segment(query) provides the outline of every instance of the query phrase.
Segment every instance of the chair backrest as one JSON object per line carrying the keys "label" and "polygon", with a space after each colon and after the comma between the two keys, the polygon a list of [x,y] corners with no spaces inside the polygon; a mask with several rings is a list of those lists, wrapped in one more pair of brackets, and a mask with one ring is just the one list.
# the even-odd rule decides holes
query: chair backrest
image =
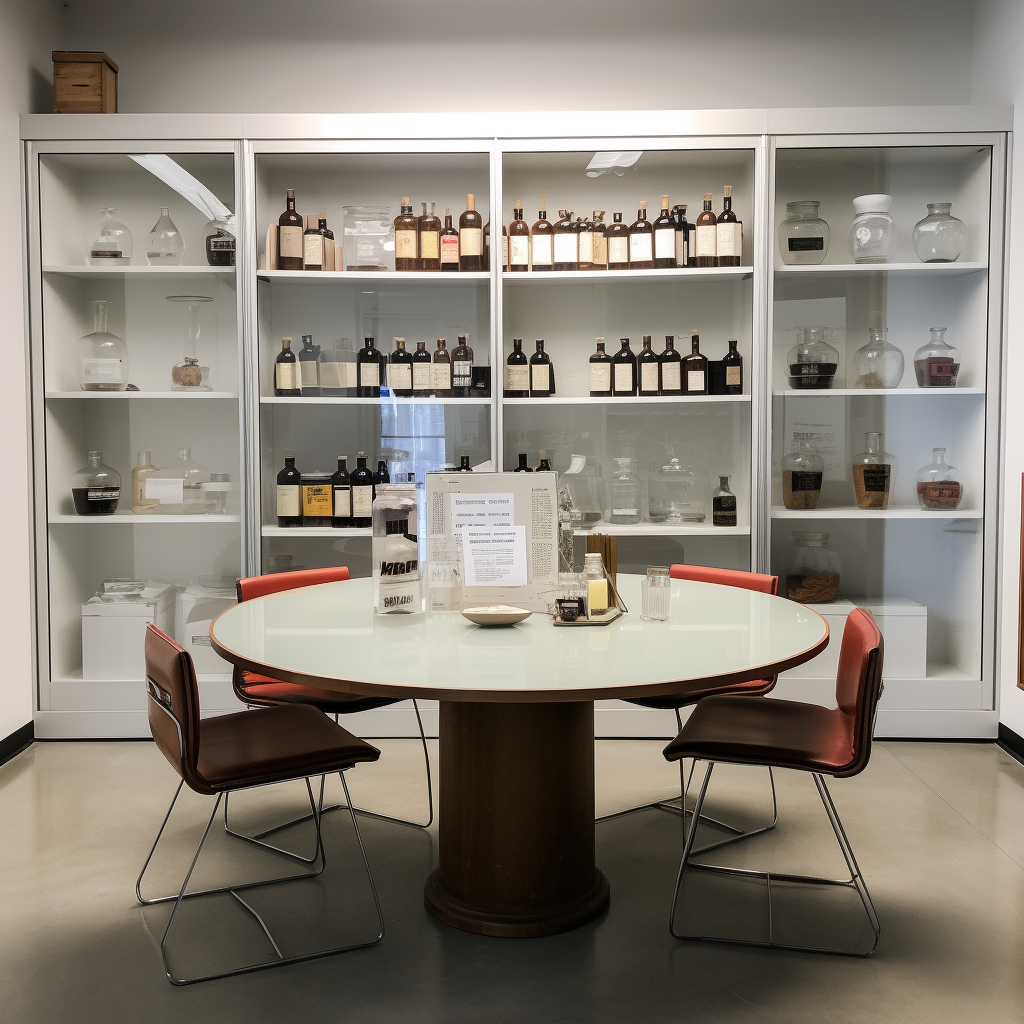
{"label": "chair backrest", "polygon": [[777,595],[778,585],[778,577],[764,574],[718,568],[680,564],[672,564],[669,572],[672,578],[737,587],[773,595]]}
{"label": "chair backrest", "polygon": [[297,570],[239,579],[235,582],[239,602],[300,587],[317,585],[351,579],[349,569],[344,566]]}
{"label": "chair backrest", "polygon": [[145,656],[148,698],[148,718],[152,734],[157,745],[169,762],[190,787],[205,792],[206,788],[199,778],[197,771],[200,723],[200,709],[197,684],[192,660],[187,652],[152,623],[148,623],[145,641]]}
{"label": "chair backrest", "polygon": [[847,721],[851,751],[851,762],[842,770],[835,773],[837,777],[847,777],[859,773],[867,765],[870,755],[876,708],[882,691],[883,641],[877,625],[869,613],[856,607],[847,617],[840,652],[836,686],[836,699],[839,711]]}

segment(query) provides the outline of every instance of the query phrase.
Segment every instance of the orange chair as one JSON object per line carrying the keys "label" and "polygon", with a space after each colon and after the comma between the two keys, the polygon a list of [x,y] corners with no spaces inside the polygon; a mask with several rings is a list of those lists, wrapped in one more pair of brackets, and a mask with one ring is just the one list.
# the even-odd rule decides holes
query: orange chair
{"label": "orange chair", "polygon": [[[310,704],[338,720],[338,716],[369,710],[402,702],[394,698],[352,696],[280,680],[235,667],[233,674],[233,689],[239,700],[251,706],[275,706],[293,704]],[[239,579],[236,584],[239,602],[296,588],[347,580],[351,577],[347,567],[341,566],[292,571]],[[429,812],[427,821],[420,823],[359,808],[355,812],[371,817],[417,828],[428,828],[432,823],[434,815],[431,771],[426,738],[418,702],[414,699],[412,703],[418,725],[425,765]],[[259,839],[296,823],[291,821],[257,834],[253,839]],[[321,809],[321,813],[347,808],[345,804],[335,804]],[[230,831],[227,824],[227,803],[225,799],[225,827]],[[234,832],[242,838],[250,838]]]}
{"label": "orange chair", "polygon": [[[682,684],[678,693],[666,696],[627,699],[627,702],[648,708],[674,710],[678,730],[682,728],[680,709],[695,705],[705,698],[724,694],[762,696],[771,691],[776,682],[776,676],[766,679],[727,684],[710,684],[704,683]],[[673,564],[670,568],[670,576],[674,578],[741,588],[771,595],[777,594],[778,576],[710,567]],[[769,767],[773,814],[770,825],[754,830],[745,830],[705,816],[705,821],[733,834],[732,838],[701,848],[701,852],[754,836],[773,829],[777,822],[777,804],[773,773]],[[653,801],[602,817],[599,822],[651,808],[685,814],[685,798],[689,780],[684,778],[683,766],[680,762],[680,780],[681,796],[678,801]]]}
{"label": "orange chair", "polygon": [[[688,757],[708,762],[685,840],[673,896],[669,925],[673,937],[868,957],[876,947],[881,929],[871,898],[825,781],[825,775],[844,779],[860,773],[869,762],[877,703],[882,691],[883,643],[878,627],[867,612],[855,608],[848,616],[842,641],[836,687],[837,709],[764,697],[716,696],[701,700],[676,738],[666,748],[663,755],[670,761]],[[718,762],[786,768],[811,773],[851,875],[846,880],[720,866],[690,861],[698,821],[714,766]],[[870,950],[853,950],[775,942],[772,925],[771,895],[772,881],[847,887],[856,889],[875,935]],[[768,891],[768,941],[676,933],[675,927],[676,910],[686,871],[699,870],[766,879]]]}

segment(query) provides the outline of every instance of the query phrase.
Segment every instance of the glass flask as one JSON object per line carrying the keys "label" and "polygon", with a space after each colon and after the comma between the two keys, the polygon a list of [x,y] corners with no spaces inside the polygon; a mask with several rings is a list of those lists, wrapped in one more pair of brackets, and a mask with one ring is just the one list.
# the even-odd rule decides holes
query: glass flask
{"label": "glass flask", "polygon": [[423,612],[425,605],[425,596],[419,560],[418,525],[418,491],[416,482],[378,484],[372,507],[372,538],[371,542],[373,610],[380,614],[406,614]]}
{"label": "glass flask", "polygon": [[921,261],[928,263],[954,262],[960,256],[967,239],[967,227],[962,221],[950,214],[952,203],[928,203],[927,208],[927,216],[916,224],[913,231],[913,242],[916,253]]}
{"label": "glass flask", "polygon": [[825,329],[820,327],[797,328],[797,345],[788,353],[789,373],[789,386],[794,389],[830,389],[838,367],[839,355],[837,350],[825,341]]}
{"label": "glass flask", "polygon": [[345,206],[343,225],[343,252],[345,265],[344,269],[350,271],[380,271],[394,268],[395,246],[394,232],[389,206]]}
{"label": "glass flask", "polygon": [[820,202],[806,200],[786,203],[787,218],[780,225],[778,233],[779,252],[785,265],[816,265],[822,263],[828,250],[830,231],[828,225],[819,215]]}
{"label": "glass flask", "polygon": [[670,571],[668,567],[648,567],[646,576],[641,582],[641,618],[654,621],[664,621],[669,618],[671,589]]}
{"label": "glass flask", "polygon": [[235,266],[236,252],[236,238],[229,230],[229,221],[215,220],[209,221],[204,230],[206,255],[209,266],[215,266],[228,267]]}
{"label": "glass flask", "polygon": [[814,452],[812,442],[796,436],[793,440],[791,452],[783,457],[781,464],[783,497],[784,506],[788,509],[817,509],[823,479],[824,461],[822,457]]}
{"label": "glass flask", "polygon": [[856,213],[849,232],[849,247],[855,263],[862,264],[886,263],[893,257],[897,244],[897,231],[889,210],[893,202],[893,197],[886,194],[871,194],[854,198],[853,203]]}
{"label": "glass flask", "polygon": [[945,447],[932,448],[932,462],[920,469],[916,476],[916,488],[919,504],[922,509],[938,511],[952,511],[958,507],[962,498],[962,489],[959,472],[945,462]]}
{"label": "glass flask", "polygon": [[841,585],[841,563],[838,553],[829,547],[829,533],[795,532],[792,536],[793,546],[787,566],[786,596],[791,600],[803,603],[827,603],[835,600]]}
{"label": "glass flask", "polygon": [[165,297],[167,301],[184,306],[183,347],[183,358],[171,368],[171,390],[179,391],[206,392],[212,390],[209,384],[209,367],[199,365],[198,349],[201,332],[199,310],[201,305],[213,301],[213,297],[198,295],[174,295]]}
{"label": "glass flask", "polygon": [[693,465],[681,464],[679,459],[673,456],[649,481],[648,520],[653,523],[701,523],[705,521],[708,497],[709,482],[707,473],[701,468]]}
{"label": "glass flask", "polygon": [[183,264],[184,256],[184,240],[169,215],[169,208],[161,207],[161,215],[148,236],[146,253],[148,266],[179,266]]}
{"label": "glass flask", "polygon": [[89,391],[121,391],[126,389],[129,371],[127,347],[124,340],[107,331],[108,310],[110,303],[107,299],[91,301],[94,323],[93,332],[80,338],[76,344],[77,366],[81,390]]}
{"label": "glass flask", "polygon": [[869,432],[865,434],[866,450],[853,458],[852,467],[857,508],[864,509],[887,509],[889,496],[895,482],[898,467],[894,457],[882,449],[880,432]]}
{"label": "glass flask", "polygon": [[614,524],[627,525],[640,523],[641,517],[641,483],[635,467],[635,459],[628,457],[618,457],[613,460],[615,464],[615,469],[609,484],[610,515],[607,522]]}
{"label": "glass flask", "polygon": [[109,515],[115,512],[120,496],[120,476],[114,469],[102,463],[102,452],[97,450],[88,452],[88,465],[73,474],[71,481],[73,501],[76,513],[80,515]]}
{"label": "glass flask", "polygon": [[601,476],[599,466],[588,456],[572,454],[569,469],[560,477],[560,485],[567,489],[573,508],[581,514],[581,529],[588,530],[601,519],[605,505],[605,482]]}
{"label": "glass flask", "polygon": [[603,562],[603,555],[599,552],[586,552],[585,557],[585,569],[584,573],[587,591],[587,602],[588,616],[605,613],[610,605],[609,585]]}
{"label": "glass flask", "polygon": [[918,387],[956,387],[960,364],[958,350],[944,341],[947,328],[931,327],[930,332],[930,341],[915,352],[914,364]]}
{"label": "glass flask", "polygon": [[885,389],[897,387],[902,379],[904,368],[904,357],[902,351],[886,341],[887,328],[869,328],[869,342],[855,352],[853,358],[854,387],[872,389]]}
{"label": "glass flask", "polygon": [[132,256],[132,235],[128,228],[122,223],[114,218],[116,208],[102,208],[102,219],[91,229],[88,250],[88,264],[98,266],[113,266],[130,265]]}

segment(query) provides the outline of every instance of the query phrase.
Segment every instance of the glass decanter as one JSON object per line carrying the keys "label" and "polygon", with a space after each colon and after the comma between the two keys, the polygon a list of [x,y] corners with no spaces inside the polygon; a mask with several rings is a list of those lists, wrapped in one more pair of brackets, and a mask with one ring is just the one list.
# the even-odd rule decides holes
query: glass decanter
{"label": "glass decanter", "polygon": [[962,221],[950,214],[952,203],[928,203],[927,207],[928,215],[916,224],[913,231],[913,242],[916,253],[923,262],[930,263],[954,262],[960,256],[967,239],[967,227]]}
{"label": "glass decanter", "polygon": [[648,520],[653,523],[703,523],[706,517],[709,483],[708,473],[701,467],[681,463],[677,457],[672,456],[650,480],[648,492]]}
{"label": "glass decanter", "polygon": [[796,436],[792,443],[792,451],[783,458],[781,463],[783,498],[784,507],[788,509],[817,509],[823,479],[824,459],[814,451],[812,442]]}
{"label": "glass decanter", "polygon": [[914,359],[915,373],[919,387],[956,387],[960,366],[958,350],[944,341],[947,328],[931,327],[930,332],[930,341],[915,352]]}
{"label": "glass decanter", "polygon": [[889,497],[895,483],[897,471],[897,461],[893,456],[883,450],[880,432],[869,432],[865,434],[867,450],[859,454],[852,460],[852,466],[856,503],[859,509],[887,509]]}
{"label": "glass decanter", "polygon": [[791,600],[806,603],[827,603],[835,600],[841,585],[842,576],[841,563],[838,553],[829,547],[829,533],[796,532],[791,535],[794,545],[789,558],[787,569],[786,596]]}
{"label": "glass decanter", "polygon": [[962,486],[959,472],[945,462],[945,447],[932,448],[932,462],[920,469],[916,475],[916,488],[919,504],[922,509],[937,511],[952,511],[958,507],[962,498]]}
{"label": "glass decanter", "polygon": [[791,349],[787,357],[789,366],[789,386],[794,389],[830,389],[838,367],[839,355],[837,350],[825,341],[825,329],[820,327],[797,328],[797,345]]}
{"label": "glass decanter", "polygon": [[183,264],[184,256],[184,240],[169,215],[169,208],[161,206],[161,215],[148,236],[146,253],[148,266],[179,266]]}
{"label": "glass decanter", "polygon": [[830,231],[828,225],[819,215],[820,202],[806,200],[786,203],[787,217],[779,227],[778,236],[779,251],[784,265],[816,265],[822,263],[828,250]]}
{"label": "glass decanter", "polygon": [[88,452],[88,465],[73,474],[71,481],[73,499],[76,513],[80,515],[112,515],[116,510],[120,496],[120,475],[112,468],[102,463],[102,452],[97,450]]}
{"label": "glass decanter", "polygon": [[610,512],[608,522],[613,524],[628,525],[640,523],[641,518],[641,483],[635,467],[635,459],[628,457],[618,457],[613,460],[615,464],[615,470],[609,484]]}
{"label": "glass decanter", "polygon": [[849,247],[855,263],[863,264],[886,263],[893,257],[897,244],[897,231],[889,210],[893,202],[893,197],[886,194],[871,194],[854,198],[853,203],[856,213],[849,232]]}
{"label": "glass decanter", "polygon": [[108,308],[111,303],[107,300],[92,300],[94,328],[92,333],[80,338],[76,344],[77,366],[81,390],[89,391],[121,391],[126,389],[129,371],[127,347],[123,339],[107,331]]}
{"label": "glass decanter", "polygon": [[132,235],[128,228],[113,216],[116,212],[116,208],[102,208],[102,218],[90,233],[87,264],[98,266],[113,266],[130,265],[132,256]]}
{"label": "glass decanter", "polygon": [[854,387],[869,389],[887,389],[897,387],[903,375],[905,362],[902,351],[886,340],[887,328],[869,328],[869,342],[855,352],[853,358]]}
{"label": "glass decanter", "polygon": [[212,297],[197,295],[174,295],[165,297],[168,302],[184,305],[183,358],[171,368],[171,390],[179,391],[206,392],[212,390],[208,383],[209,377],[209,367],[200,365],[198,354],[198,347],[201,334],[199,311],[200,305],[213,301]]}
{"label": "glass decanter", "polygon": [[234,235],[229,229],[230,225],[228,221],[215,219],[208,222],[204,230],[205,240],[205,249],[208,265],[215,266],[230,267],[235,265],[236,253],[236,240]]}

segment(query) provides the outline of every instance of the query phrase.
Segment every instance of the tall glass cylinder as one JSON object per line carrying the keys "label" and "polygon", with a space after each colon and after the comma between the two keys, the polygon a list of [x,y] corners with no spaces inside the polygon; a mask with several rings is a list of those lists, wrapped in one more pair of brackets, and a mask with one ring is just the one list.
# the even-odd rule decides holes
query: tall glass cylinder
{"label": "tall glass cylinder", "polygon": [[175,295],[166,297],[167,301],[184,306],[184,319],[182,340],[183,358],[171,368],[171,390],[182,391],[204,392],[212,390],[209,384],[209,367],[200,365],[199,350],[201,331],[199,311],[202,304],[212,302],[212,297],[197,295]]}

